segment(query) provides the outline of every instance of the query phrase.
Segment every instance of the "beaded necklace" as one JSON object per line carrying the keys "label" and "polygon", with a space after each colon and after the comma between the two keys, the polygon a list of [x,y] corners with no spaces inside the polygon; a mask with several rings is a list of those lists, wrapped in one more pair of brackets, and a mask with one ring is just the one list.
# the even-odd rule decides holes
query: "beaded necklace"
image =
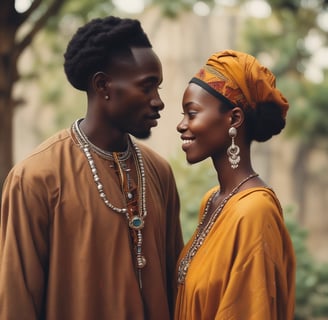
{"label": "beaded necklace", "polygon": [[[91,143],[79,127],[79,124],[82,119],[78,119],[72,124],[72,129],[76,136],[81,148],[87,159],[100,197],[107,207],[119,214],[123,214],[126,216],[135,246],[136,266],[138,270],[139,286],[142,289],[141,269],[145,267],[146,263],[146,260],[142,252],[142,245],[143,239],[142,234],[142,230],[144,226],[145,217],[147,216],[146,201],[146,182],[145,173],[141,151],[135,143],[129,138],[128,143],[127,151],[120,153],[112,152],[114,153],[107,152],[97,147]],[[125,202],[125,208],[119,208],[113,205],[109,200],[104,190],[93,158],[90,149],[105,158],[113,160],[118,170],[123,194]],[[137,200],[133,198],[135,193],[131,191],[131,185],[130,170],[124,162],[129,158],[132,153],[137,172],[139,192],[136,192],[136,196],[140,195]]]}
{"label": "beaded necklace", "polygon": [[251,174],[239,183],[221,202],[209,218],[208,222],[203,226],[204,223],[209,211],[210,206],[214,197],[217,193],[217,191],[213,192],[207,201],[203,216],[197,227],[196,235],[187,253],[180,262],[178,269],[178,284],[184,284],[187,273],[192,260],[203,243],[206,237],[212,228],[217,218],[220,214],[223,208],[228,201],[233,195],[237,193],[240,187],[246,182],[255,177],[259,174]]}
{"label": "beaded necklace", "polygon": [[[76,133],[78,134],[78,138],[81,138],[82,141],[87,143],[92,150],[98,154],[106,159],[113,160],[114,160],[112,152],[108,152],[100,148],[93,144],[79,127],[79,123],[84,119],[79,119],[75,122],[76,124],[74,128],[75,130],[76,128]],[[118,157],[120,161],[124,161],[128,159],[131,155],[132,151],[131,150],[131,145],[130,140],[127,146],[127,149],[123,152],[118,152]]]}

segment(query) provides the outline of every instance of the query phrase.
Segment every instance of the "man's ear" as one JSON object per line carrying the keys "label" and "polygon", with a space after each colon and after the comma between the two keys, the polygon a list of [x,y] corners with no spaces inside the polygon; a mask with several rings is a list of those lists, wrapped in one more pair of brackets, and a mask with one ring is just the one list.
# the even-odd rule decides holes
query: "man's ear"
{"label": "man's ear", "polygon": [[236,107],[231,110],[231,118],[230,116],[231,121],[230,125],[236,128],[240,127],[243,123],[245,118],[243,110],[239,107]]}
{"label": "man's ear", "polygon": [[92,86],[94,91],[98,94],[105,97],[109,97],[109,88],[108,83],[110,79],[108,75],[106,73],[102,72],[96,72],[92,77]]}

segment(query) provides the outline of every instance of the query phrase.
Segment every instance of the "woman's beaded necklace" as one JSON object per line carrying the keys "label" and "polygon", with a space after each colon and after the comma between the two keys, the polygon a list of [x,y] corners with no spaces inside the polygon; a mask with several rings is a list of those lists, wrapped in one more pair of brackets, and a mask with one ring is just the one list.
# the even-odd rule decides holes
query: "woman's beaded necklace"
{"label": "woman's beaded necklace", "polygon": [[[88,161],[100,198],[104,201],[105,205],[117,213],[125,215],[128,221],[128,225],[134,234],[135,245],[136,263],[138,271],[139,283],[139,287],[142,288],[141,270],[146,264],[146,260],[142,253],[142,245],[143,239],[142,234],[142,230],[144,226],[145,217],[147,216],[146,201],[146,182],[145,173],[141,151],[135,143],[129,138],[127,150],[121,153],[115,153],[107,152],[97,147],[89,141],[87,137],[78,126],[82,119],[78,119],[73,123],[72,128],[81,147]],[[126,204],[126,207],[122,208],[118,208],[111,203],[103,189],[103,184],[102,184],[93,158],[90,149],[107,159],[113,160],[116,165],[117,165]],[[133,203],[132,194],[130,191],[130,170],[123,161],[127,160],[131,155],[132,153],[137,172],[139,192],[139,206],[140,210],[136,209],[135,203],[131,208],[131,203]]]}
{"label": "woman's beaded necklace", "polygon": [[208,200],[201,220],[198,225],[195,237],[188,251],[179,264],[178,271],[178,284],[184,284],[187,273],[192,260],[203,243],[206,237],[212,228],[217,218],[220,214],[225,205],[232,196],[237,193],[239,189],[244,183],[259,175],[255,173],[250,175],[240,182],[221,202],[209,218],[208,222],[203,226],[204,223],[209,211],[210,206],[214,197],[217,193],[217,191],[213,192],[213,193]]}

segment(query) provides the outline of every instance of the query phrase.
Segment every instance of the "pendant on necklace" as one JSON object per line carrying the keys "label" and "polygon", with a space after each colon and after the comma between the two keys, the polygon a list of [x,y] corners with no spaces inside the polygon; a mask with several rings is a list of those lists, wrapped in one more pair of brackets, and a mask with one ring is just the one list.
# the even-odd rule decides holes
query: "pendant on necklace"
{"label": "pendant on necklace", "polygon": [[142,256],[138,256],[137,259],[137,265],[138,269],[140,269],[144,268],[146,264],[146,260],[144,256],[140,255]]}
{"label": "pendant on necklace", "polygon": [[135,230],[139,230],[143,228],[144,226],[144,221],[142,217],[138,216],[133,216],[129,221],[129,227]]}

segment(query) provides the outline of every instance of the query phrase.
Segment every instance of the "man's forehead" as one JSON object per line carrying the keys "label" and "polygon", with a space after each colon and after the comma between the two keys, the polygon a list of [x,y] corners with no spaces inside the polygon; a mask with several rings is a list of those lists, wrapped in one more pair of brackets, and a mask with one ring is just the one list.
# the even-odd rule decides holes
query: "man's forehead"
{"label": "man's forehead", "polygon": [[154,60],[159,63],[159,60],[152,48],[136,47],[132,47],[131,50],[133,57],[134,60],[137,64],[144,63],[145,59],[147,61]]}

